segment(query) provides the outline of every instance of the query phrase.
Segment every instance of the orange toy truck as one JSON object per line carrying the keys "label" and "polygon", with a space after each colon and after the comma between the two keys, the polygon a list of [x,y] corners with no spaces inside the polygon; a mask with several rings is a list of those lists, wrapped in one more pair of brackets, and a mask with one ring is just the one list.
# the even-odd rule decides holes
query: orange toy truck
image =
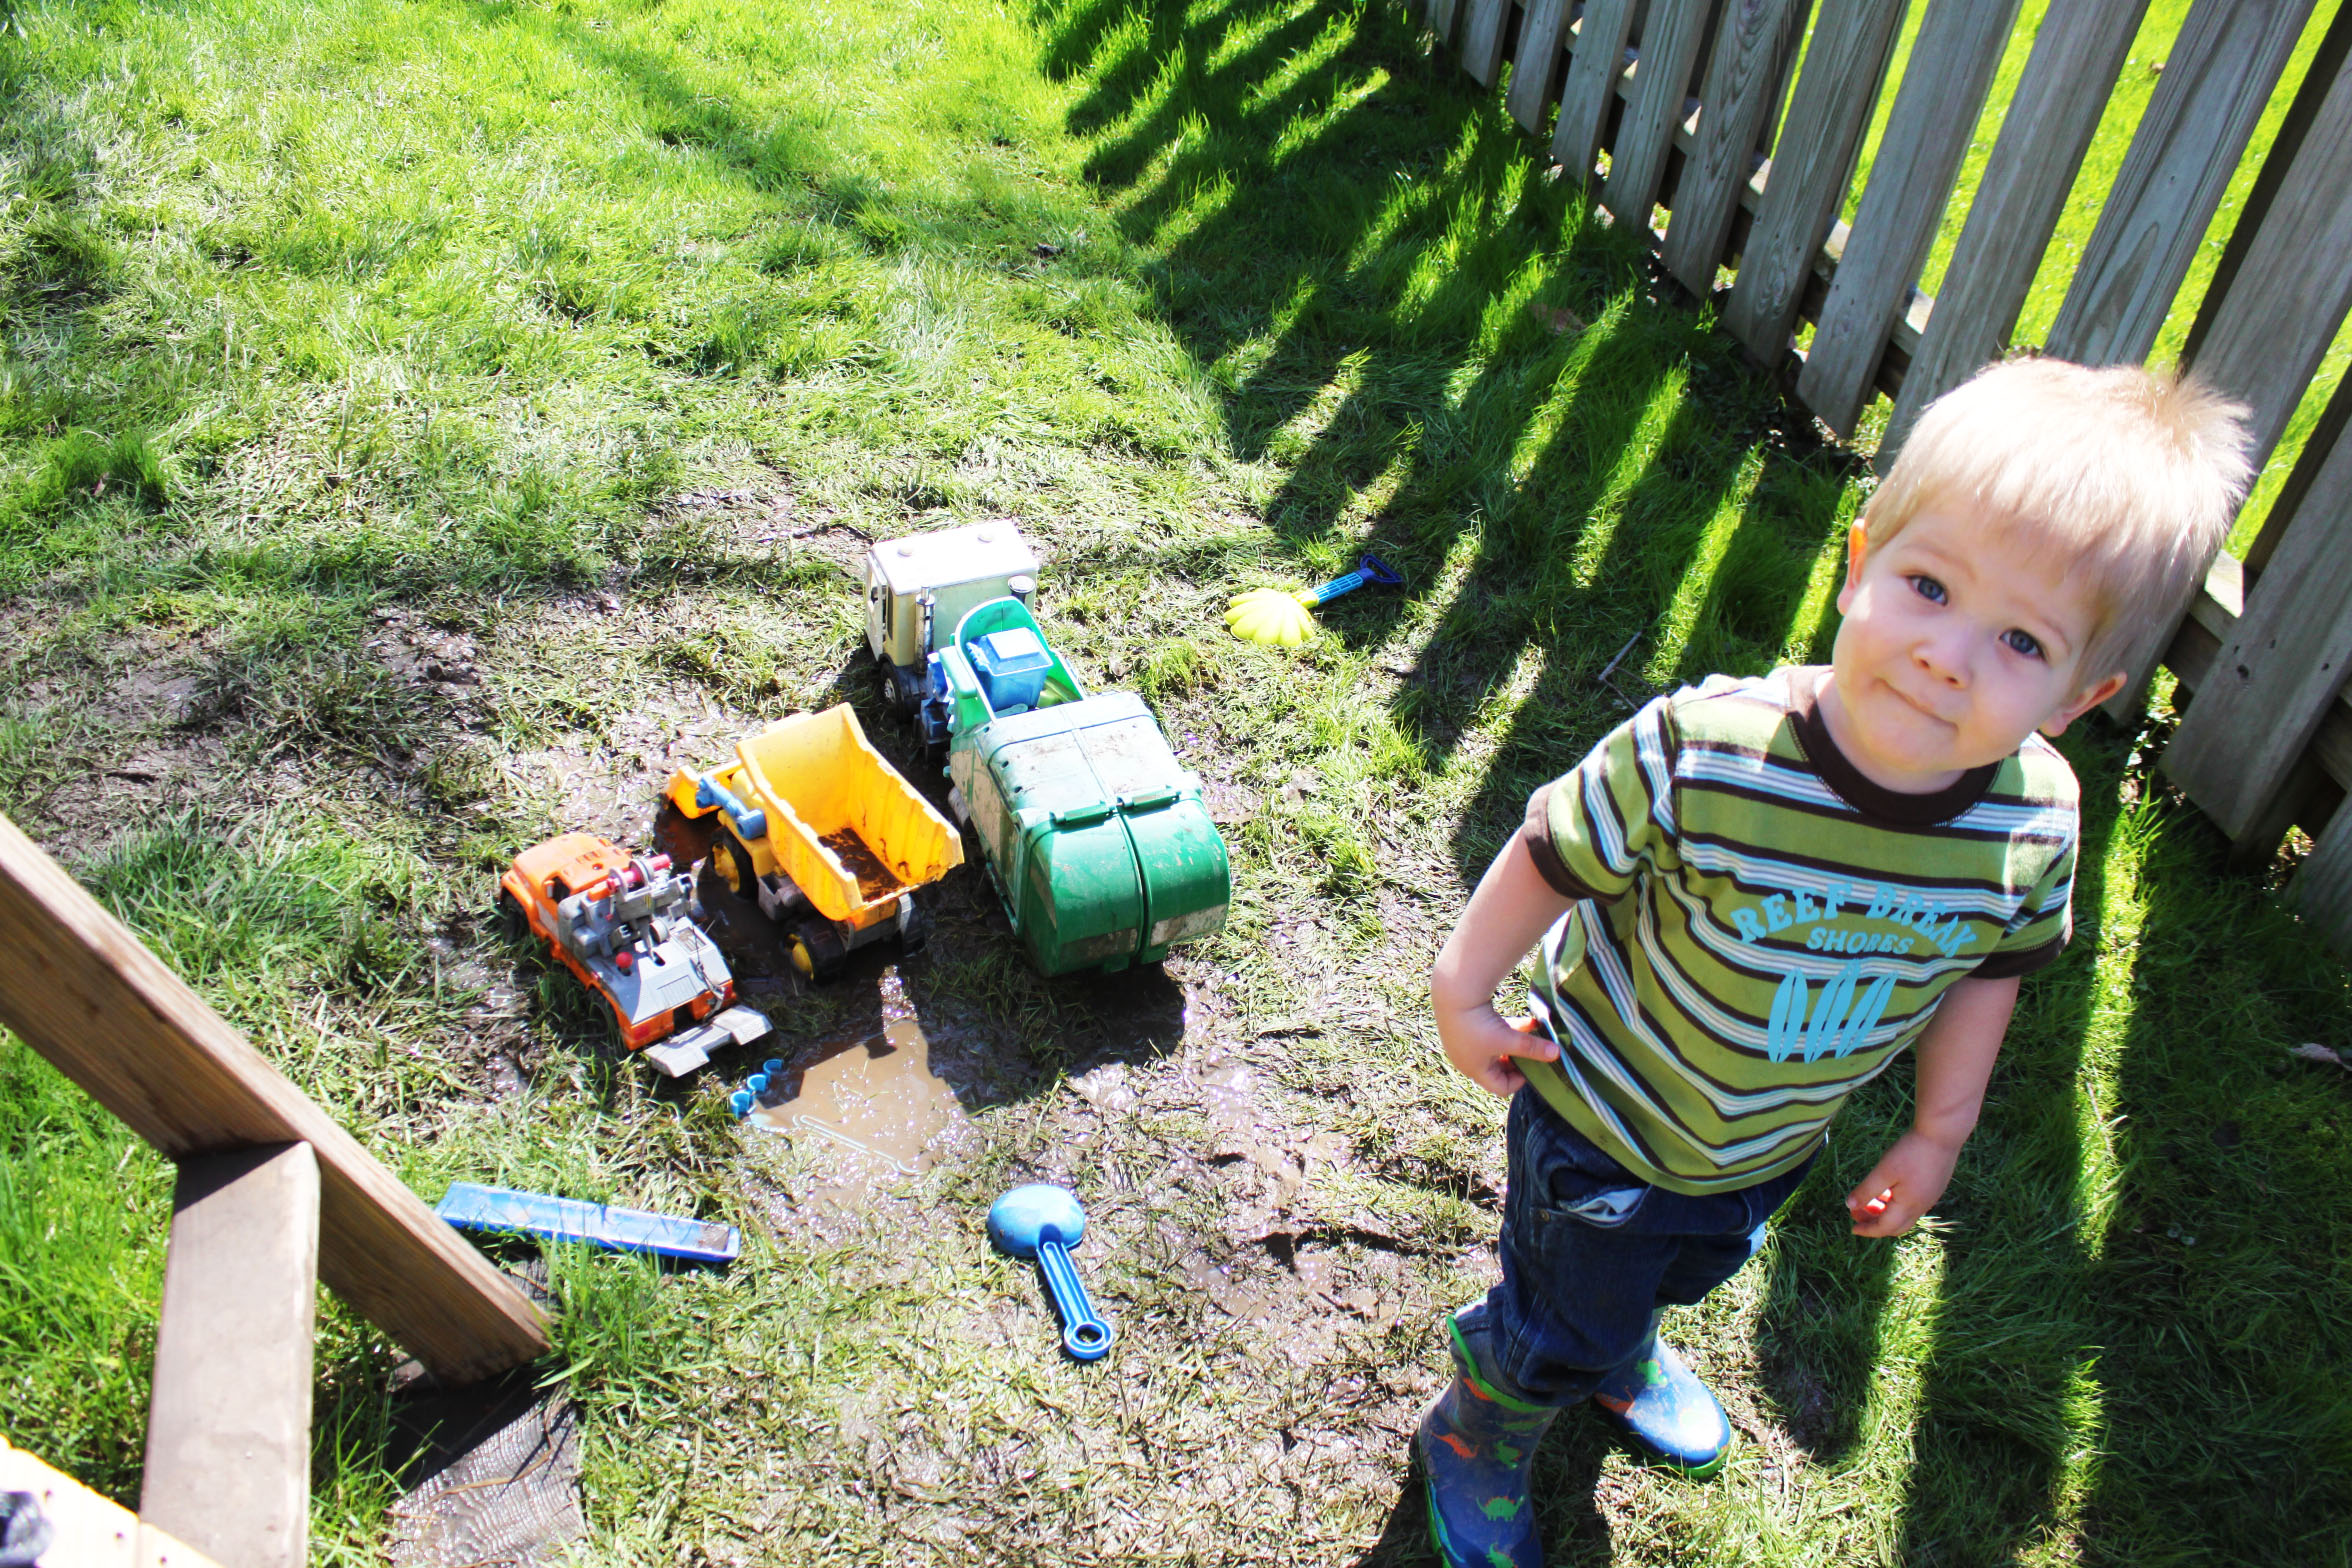
{"label": "orange toy truck", "polygon": [[706,1063],[710,1051],[731,1043],[746,1043],[769,1031],[769,1019],[754,1009],[737,1005],[731,973],[720,950],[689,916],[694,903],[690,876],[675,873],[667,856],[634,857],[595,834],[566,833],[524,852],[501,878],[497,900],[504,923],[515,938],[529,931],[568,969],[608,1005],[619,1037],[667,1076],[678,1077]]}

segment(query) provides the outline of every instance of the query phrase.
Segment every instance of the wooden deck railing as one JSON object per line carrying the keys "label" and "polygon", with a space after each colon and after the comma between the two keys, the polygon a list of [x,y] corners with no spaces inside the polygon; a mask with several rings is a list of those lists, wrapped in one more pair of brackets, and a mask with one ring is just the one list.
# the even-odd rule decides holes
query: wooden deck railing
{"label": "wooden deck railing", "polygon": [[[1482,86],[1510,63],[1507,111],[1588,182],[1613,219],[1649,237],[1665,269],[1695,295],[1719,297],[1723,324],[1833,430],[1848,434],[1876,394],[1894,401],[1879,460],[1891,459],[1923,405],[2005,351],[2145,13],[2146,0],[2062,0],[2043,15],[1933,300],[1918,287],[2019,11],[2018,0],[1928,0],[1850,228],[1838,221],[1908,8],[1903,0],[1427,0],[1426,23]],[[2352,379],[2310,431],[2244,560],[2222,560],[2161,658],[2192,694],[2163,765],[2248,860],[2266,859],[2297,824],[2317,840],[2293,886],[2303,911],[2352,952],[2352,737]],[[2197,0],[2171,48],[2042,349],[2087,364],[2143,361],[2151,352],[2313,13],[2313,0]],[[2183,360],[2251,408],[2259,459],[2273,454],[2352,306],[2352,5],[2342,7],[2319,40],[2196,314]]]}
{"label": "wooden deck railing", "polygon": [[[521,1292],[289,1081],[8,820],[0,815],[0,1021],[179,1166],[154,1365],[139,1519],[225,1568],[299,1568],[306,1560],[315,1290],[321,1280],[447,1382],[466,1383],[532,1359],[548,1348],[544,1321]],[[181,1562],[152,1554],[123,1562]]]}

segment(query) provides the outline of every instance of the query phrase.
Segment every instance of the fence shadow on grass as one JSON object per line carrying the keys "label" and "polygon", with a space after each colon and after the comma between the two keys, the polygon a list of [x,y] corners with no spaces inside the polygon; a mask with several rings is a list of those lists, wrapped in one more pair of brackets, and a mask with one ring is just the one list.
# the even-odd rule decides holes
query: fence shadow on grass
{"label": "fence shadow on grass", "polygon": [[[1423,595],[1451,595],[1391,711],[1436,760],[1453,751],[1470,715],[1507,683],[1513,712],[1452,846],[1464,880],[1475,879],[1532,788],[1573,760],[1626,710],[1591,677],[1628,635],[1654,638],[1618,679],[1631,696],[1709,672],[1827,654],[1820,562],[1845,520],[1845,475],[1797,419],[1775,429],[1748,374],[1694,313],[1656,310],[1643,258],[1584,219],[1487,103],[1447,70],[1431,80],[1401,23],[1337,8],[1103,3],[1040,16],[1052,65],[1092,77],[1072,128],[1103,138],[1090,166],[1135,243],[1156,251],[1168,321],[1224,386],[1228,437],[1244,460],[1280,459],[1286,476],[1263,510],[1277,542],[1304,558],[1354,531],[1399,562]],[[2077,1238],[2092,1200],[2077,1189],[2087,1159],[2075,1107],[2098,990],[2092,956],[2107,897],[2099,872],[2117,822],[2113,735],[2095,732],[2087,747],[2081,947],[2030,991],[1987,1113],[1950,1200],[1937,1309],[1893,1322],[1897,1249],[1850,1240],[1840,1198],[1910,1114],[1900,1081],[1867,1092],[1849,1114],[1831,1164],[1797,1205],[1763,1290],[1764,1397],[1779,1427],[1817,1464],[1848,1455],[1870,1410],[1874,1369],[1893,1358],[1914,1369],[1910,1419],[1916,1449],[1894,1523],[1906,1560],[2011,1562],[2084,1511],[2069,1478],[2085,1441],[2151,1438],[2133,1425],[2151,1390],[2110,1386],[2104,1418],[2086,1423],[2102,1343],[2122,1326],[2099,1284],[2114,1269]],[[1333,620],[1339,636],[1367,644],[1391,635],[1402,608],[1370,605]],[[1368,1562],[1411,1553],[1421,1522],[1408,1496]],[[1479,536],[1465,573],[1443,590],[1430,587],[1471,530]],[[1553,310],[1591,321],[1547,344],[1543,320]],[[2116,1515],[2142,1506],[2110,1481]],[[1495,317],[1504,299],[1534,318]]]}

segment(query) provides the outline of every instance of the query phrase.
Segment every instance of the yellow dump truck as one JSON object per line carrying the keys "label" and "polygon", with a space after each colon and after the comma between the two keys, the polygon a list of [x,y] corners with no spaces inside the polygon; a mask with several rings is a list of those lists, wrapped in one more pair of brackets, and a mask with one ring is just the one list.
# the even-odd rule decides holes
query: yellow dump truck
{"label": "yellow dump truck", "polygon": [[815,981],[830,979],[852,949],[893,936],[909,951],[920,943],[921,931],[913,893],[963,862],[961,835],[871,746],[847,704],[778,721],[738,743],[736,761],[705,773],[677,770],[668,783],[668,799],[690,818],[719,814],[720,835],[712,853],[722,877],[739,897],[756,898],[764,913],[785,925],[785,947],[797,969]]}

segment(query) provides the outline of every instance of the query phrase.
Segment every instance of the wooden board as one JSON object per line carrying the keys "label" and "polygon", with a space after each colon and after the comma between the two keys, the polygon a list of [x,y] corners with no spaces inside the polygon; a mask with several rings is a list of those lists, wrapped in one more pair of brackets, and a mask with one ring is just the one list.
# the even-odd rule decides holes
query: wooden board
{"label": "wooden board", "polygon": [[1724,322],[1760,363],[1776,369],[1785,355],[1810,274],[1836,220],[1863,131],[1868,122],[1905,7],[1901,0],[1823,0],[1773,159],[1771,173],[1724,312]]}
{"label": "wooden board", "polygon": [[1428,0],[1425,15],[1426,26],[1435,37],[1436,43],[1441,47],[1451,43],[1459,0]]}
{"label": "wooden board", "polygon": [[1799,396],[1835,431],[1848,434],[1870,393],[1889,330],[1919,277],[2016,14],[2017,0],[1932,0],[1917,38],[1840,265],[1817,327],[1798,386]]}
{"label": "wooden board", "polygon": [[1612,166],[1602,194],[1602,205],[1620,221],[1646,234],[1677,127],[1685,121],[1688,91],[1713,4],[1711,0],[1652,0],[1635,70],[1633,93],[1611,150]]}
{"label": "wooden board", "polygon": [[300,1568],[306,1563],[319,1194],[317,1163],[307,1143],[191,1157],[180,1164],[155,1351],[141,1499],[142,1516],[221,1561],[247,1568]]}
{"label": "wooden board", "polygon": [[1541,134],[1552,82],[1560,73],[1562,46],[1569,29],[1573,0],[1533,0],[1522,24],[1514,56],[1514,69],[1506,96],[1506,108],[1518,125],[1530,133]]}
{"label": "wooden board", "polygon": [[62,1568],[221,1568],[214,1560],[88,1488],[34,1456],[14,1448],[0,1436],[0,1492],[22,1492],[33,1496],[52,1529],[51,1542],[40,1561]]}
{"label": "wooden board", "polygon": [[1463,67],[1481,87],[1492,87],[1499,69],[1514,0],[1470,0],[1462,21],[1458,56]]}
{"label": "wooden board", "polygon": [[2352,800],[2338,807],[2332,819],[2318,835],[2315,849],[2302,863],[2291,886],[2292,897],[2307,919],[2320,928],[2337,951],[2352,955]]}
{"label": "wooden board", "polygon": [[2274,447],[2352,306],[2352,65],[2341,65],[2336,73],[2256,232],[2191,364],[2194,371],[2249,405],[2258,467]]}
{"label": "wooden board", "polygon": [[271,1067],[243,1038],[7,819],[0,815],[0,1006],[2,1023],[150,1143],[173,1159],[262,1144],[310,1143],[321,1172],[319,1275],[351,1305],[447,1380],[463,1382],[533,1359],[548,1348],[542,1318],[472,1246],[440,1220],[344,1129]]}
{"label": "wooden board", "polygon": [[1711,293],[1741,195],[1756,172],[1757,148],[1772,118],[1812,0],[1732,0],[1718,33],[1700,97],[1702,105],[1692,149],[1676,185],[1671,218],[1662,250],[1663,265],[1693,294],[1703,298]]}
{"label": "wooden board", "polygon": [[2197,316],[2182,346],[2183,361],[2193,360],[2252,243],[2330,88],[2352,50],[2352,7],[2340,7],[2309,58],[2304,77],[2268,145],[2220,259],[2216,262]]}
{"label": "wooden board", "polygon": [[2214,667],[2195,693],[2164,757],[2164,768],[2228,836],[2242,840],[2260,823],[2344,685],[2352,660],[2352,440],[2339,438],[2327,452],[2307,455],[2320,468],[2271,565],[2248,593],[2243,612],[2222,642]]}
{"label": "wooden board", "polygon": [[1916,417],[1935,397],[1964,381],[2004,351],[2141,20],[2148,0],[2108,0],[2100,4],[2056,6],[2045,15],[1935,300],[1935,306],[1874,461],[1882,471],[1891,465]]}
{"label": "wooden board", "polygon": [[2052,355],[2089,364],[2141,363],[2149,352],[2311,8],[2311,0],[2198,0],[2164,64],[2163,77],[2133,138],[2045,345]]}
{"label": "wooden board", "polygon": [[1600,143],[1625,70],[1625,46],[1632,22],[1633,0],[1587,0],[1564,83],[1550,156],[1582,180],[1591,180]]}

